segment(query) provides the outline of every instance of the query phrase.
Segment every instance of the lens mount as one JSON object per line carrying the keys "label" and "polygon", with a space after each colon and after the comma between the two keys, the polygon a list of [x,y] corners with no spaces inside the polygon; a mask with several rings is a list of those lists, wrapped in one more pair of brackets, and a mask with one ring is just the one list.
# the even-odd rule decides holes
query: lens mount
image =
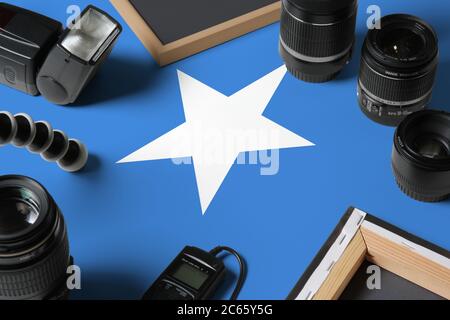
{"label": "lens mount", "polygon": [[385,125],[396,126],[409,114],[425,109],[431,98],[439,58],[437,37],[431,26],[417,17],[400,14],[396,14],[381,18],[381,29],[370,30],[365,40],[362,51],[358,88],[359,103],[362,110],[368,117],[377,122]]}
{"label": "lens mount", "polygon": [[421,201],[432,202],[441,201],[449,197],[450,193],[450,114],[446,112],[433,110],[425,110],[413,114],[407,117],[398,127],[395,134],[392,161],[392,165],[396,179],[401,189],[407,194],[413,198]]}

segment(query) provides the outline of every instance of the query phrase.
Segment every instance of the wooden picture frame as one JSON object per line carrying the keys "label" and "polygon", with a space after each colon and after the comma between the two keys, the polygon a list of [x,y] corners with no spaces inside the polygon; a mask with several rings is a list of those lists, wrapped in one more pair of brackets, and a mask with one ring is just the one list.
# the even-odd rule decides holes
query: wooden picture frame
{"label": "wooden picture frame", "polygon": [[154,58],[159,65],[162,66],[172,63],[210,48],[275,22],[280,19],[281,1],[275,3],[204,30],[186,37],[168,44],[163,44],[137,11],[128,0],[109,0],[113,5]]}
{"label": "wooden picture frame", "polygon": [[350,208],[332,234],[289,295],[287,299],[304,300],[335,300],[339,298],[365,259],[366,260],[446,299],[450,299],[450,252],[425,241],[356,208]]}

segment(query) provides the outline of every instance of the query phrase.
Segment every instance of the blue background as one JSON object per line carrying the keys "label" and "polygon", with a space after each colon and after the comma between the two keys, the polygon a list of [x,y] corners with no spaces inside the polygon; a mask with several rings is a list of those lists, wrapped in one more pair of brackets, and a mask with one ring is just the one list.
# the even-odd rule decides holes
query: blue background
{"label": "blue background", "polygon": [[[371,4],[380,4],[383,14],[403,12],[418,15],[434,26],[440,38],[441,62],[432,107],[450,110],[450,33],[449,24],[450,1],[440,1],[438,5],[424,0],[360,1],[355,57],[336,81],[320,85],[306,84],[287,74],[266,110],[265,116],[315,143],[317,147],[280,150],[280,174],[273,176],[259,176],[259,165],[233,166],[206,214],[202,217],[193,166],[176,166],[169,160],[119,165],[115,162],[184,122],[184,117],[176,70],[181,70],[225,94],[230,95],[282,65],[277,48],[279,24],[275,24],[164,68],[159,68],[125,23],[123,33],[112,55],[75,107],[63,107],[52,105],[41,97],[32,97],[0,86],[1,108],[12,112],[27,112],[36,120],[46,120],[87,144],[92,155],[88,168],[80,174],[67,174],[23,150],[8,146],[0,149],[0,174],[21,174],[35,178],[49,190],[65,214],[69,229],[72,253],[82,270],[82,290],[73,294],[74,298],[109,298],[138,299],[181,249],[188,244],[208,249],[220,244],[234,247],[245,256],[250,270],[240,299],[284,299],[313,258],[348,207],[353,205],[445,248],[449,248],[450,203],[426,204],[410,200],[397,188],[390,170],[390,157],[394,129],[372,123],[360,112],[356,100],[356,83],[361,45],[366,32],[366,8]],[[67,20],[66,8],[73,3],[83,7],[91,2],[123,21],[108,1],[46,0],[21,0],[12,2],[63,21]],[[234,284],[230,278],[229,287],[221,289],[218,298],[227,298]],[[227,258],[226,262],[236,275],[237,271],[233,258]]]}

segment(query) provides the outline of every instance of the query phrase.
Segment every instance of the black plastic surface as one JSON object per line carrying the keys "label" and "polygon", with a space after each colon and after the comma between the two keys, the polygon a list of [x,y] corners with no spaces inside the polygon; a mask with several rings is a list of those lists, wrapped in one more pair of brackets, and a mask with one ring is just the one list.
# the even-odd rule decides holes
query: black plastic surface
{"label": "black plastic surface", "polygon": [[130,0],[130,2],[140,14],[162,43],[167,44],[201,31],[211,27],[254,11],[279,1],[280,0],[229,0],[225,1],[213,0],[155,0],[151,1],[145,0]]}
{"label": "black plastic surface", "polygon": [[[154,283],[144,295],[143,300],[202,300],[211,299],[216,289],[223,279],[225,275],[225,267],[222,261],[211,254],[198,248],[187,246],[183,250],[172,262]],[[206,274],[207,278],[199,288],[194,288],[173,275],[179,267],[187,264]]]}
{"label": "black plastic surface", "polygon": [[36,87],[36,74],[51,47],[55,44],[62,30],[61,23],[36,13],[4,3],[0,3],[0,83],[32,95],[37,95],[38,91]]}
{"label": "black plastic surface", "polygon": [[[122,26],[105,12],[90,4],[80,15],[84,15],[88,10],[92,9],[102,14],[114,23],[118,29],[107,39],[108,46],[102,54],[96,60],[84,61],[68,51],[61,44],[62,40],[69,34],[71,28],[66,28],[59,41],[51,50],[42,66],[37,78],[37,87],[40,93],[48,100],[59,105],[66,105],[75,102],[83,90],[95,75],[102,64],[107,58],[111,52],[122,30]],[[96,53],[101,53],[101,49]]]}

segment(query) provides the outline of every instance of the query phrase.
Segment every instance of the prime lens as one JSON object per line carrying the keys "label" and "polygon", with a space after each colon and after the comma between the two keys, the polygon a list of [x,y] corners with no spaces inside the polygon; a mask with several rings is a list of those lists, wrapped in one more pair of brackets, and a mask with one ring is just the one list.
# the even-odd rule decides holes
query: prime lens
{"label": "prime lens", "polygon": [[450,113],[432,110],[426,110],[414,113],[406,118],[398,127],[395,134],[392,161],[392,165],[395,177],[401,190],[409,196],[417,200],[427,202],[435,202],[444,200],[450,196]]}
{"label": "prime lens", "polygon": [[355,28],[357,12],[357,0],[282,0],[282,6],[280,40],[280,53],[289,71],[296,77],[304,81],[316,83],[329,81],[336,77],[351,58],[355,36]]}
{"label": "prime lens", "polygon": [[66,280],[67,276],[67,268],[70,263],[69,246],[65,223],[61,213],[51,196],[40,184],[30,178],[19,176],[0,176],[0,300],[23,300],[56,299],[64,298],[67,292]]}
{"label": "prime lens", "polygon": [[374,29],[369,31],[363,46],[359,79],[358,84],[358,96],[360,108],[369,118],[378,123],[391,126],[397,126],[405,117],[414,112],[425,109],[431,98],[438,62],[438,39],[431,26],[417,17],[401,14],[396,14],[383,17],[380,22],[382,29]]}

